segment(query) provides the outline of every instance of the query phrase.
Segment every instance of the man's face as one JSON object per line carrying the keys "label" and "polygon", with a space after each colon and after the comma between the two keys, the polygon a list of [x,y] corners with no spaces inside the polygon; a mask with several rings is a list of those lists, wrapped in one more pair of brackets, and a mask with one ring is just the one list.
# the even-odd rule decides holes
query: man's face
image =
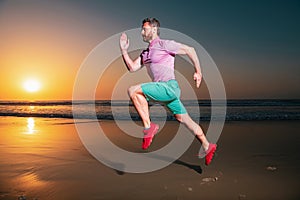
{"label": "man's face", "polygon": [[150,42],[153,38],[153,30],[154,26],[153,28],[149,23],[150,22],[147,22],[143,24],[141,34],[143,38],[143,41],[146,42]]}

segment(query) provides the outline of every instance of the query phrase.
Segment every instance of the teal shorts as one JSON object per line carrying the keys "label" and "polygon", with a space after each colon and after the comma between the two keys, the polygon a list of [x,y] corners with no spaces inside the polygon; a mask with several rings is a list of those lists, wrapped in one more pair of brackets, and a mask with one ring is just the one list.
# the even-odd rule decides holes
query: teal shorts
{"label": "teal shorts", "polygon": [[170,110],[173,114],[184,114],[188,112],[186,110],[180,99],[180,92],[181,92],[177,81],[175,80],[169,80],[171,81],[163,82],[152,82],[141,84],[141,87],[144,94],[147,100],[147,101],[154,100],[152,101],[157,101],[165,103],[166,105]]}

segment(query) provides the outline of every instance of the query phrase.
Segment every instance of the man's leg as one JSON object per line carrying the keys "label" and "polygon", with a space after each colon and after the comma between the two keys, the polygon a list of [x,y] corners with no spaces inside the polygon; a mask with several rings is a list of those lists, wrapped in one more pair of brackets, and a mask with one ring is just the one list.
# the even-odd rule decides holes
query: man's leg
{"label": "man's leg", "polygon": [[193,121],[189,115],[189,114],[185,113],[187,114],[175,114],[176,119],[180,122],[184,124],[188,129],[196,135],[197,139],[199,139],[202,144],[204,149],[207,150],[209,146],[209,143],[202,129],[198,124]]}
{"label": "man's leg", "polygon": [[184,124],[186,127],[196,135],[197,139],[199,139],[205,151],[203,153],[205,152],[205,164],[208,165],[210,164],[214,155],[214,153],[216,150],[217,145],[209,143],[206,137],[203,132],[202,128],[196,123],[194,122],[188,114],[176,114],[175,116],[177,120]]}
{"label": "man's leg", "polygon": [[144,95],[140,85],[134,85],[136,86],[131,86],[128,90],[129,97],[130,97],[137,111],[143,122],[143,124],[145,128],[149,128],[150,126],[150,119],[149,112],[148,103]]}
{"label": "man's leg", "polygon": [[128,89],[128,93],[133,102],[136,109],[142,119],[144,127],[144,134],[142,146],[142,149],[147,149],[151,145],[153,138],[156,134],[158,131],[159,127],[156,123],[151,123],[149,113],[149,109],[147,100],[144,94],[140,85],[135,85],[137,86],[133,86]]}

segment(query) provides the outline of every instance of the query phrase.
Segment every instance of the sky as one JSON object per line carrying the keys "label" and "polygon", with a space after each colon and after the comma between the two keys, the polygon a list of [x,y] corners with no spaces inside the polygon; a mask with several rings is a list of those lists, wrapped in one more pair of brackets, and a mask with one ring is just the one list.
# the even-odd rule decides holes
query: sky
{"label": "sky", "polygon": [[[77,0],[73,1],[59,0],[16,0],[10,1],[0,0],[0,100],[71,100],[75,80],[81,65],[93,49],[99,44],[111,36],[135,28],[140,28],[142,20],[147,17],[154,17],[160,20],[162,27],[184,33],[202,45],[214,61],[222,77],[228,99],[291,99],[300,98],[300,11],[300,1],[256,1],[160,1],[156,0],[148,1],[122,1],[110,0],[104,1]],[[145,71],[141,71],[134,75],[127,75],[126,68],[120,58],[112,63],[101,78],[95,94],[95,99],[111,99],[114,88],[124,74],[129,77],[121,85],[124,92],[119,94],[118,99],[126,98],[126,88],[133,84],[148,80]],[[176,61],[176,69],[192,82],[193,67],[179,57]],[[210,98],[205,82],[205,74],[204,81],[200,89],[193,88],[198,98],[206,99]],[[34,92],[24,89],[24,83],[29,80],[36,80],[40,85],[39,89]],[[184,99],[192,98],[183,84],[182,88]],[[137,52],[132,56],[138,56]]]}

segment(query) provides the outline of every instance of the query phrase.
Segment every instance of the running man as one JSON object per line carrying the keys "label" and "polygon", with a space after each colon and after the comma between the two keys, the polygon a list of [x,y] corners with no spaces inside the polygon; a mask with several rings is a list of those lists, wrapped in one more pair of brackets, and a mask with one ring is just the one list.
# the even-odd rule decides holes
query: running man
{"label": "running man", "polygon": [[200,64],[198,57],[194,48],[171,40],[164,40],[159,38],[160,28],[159,30],[160,24],[158,20],[154,18],[145,18],[142,23],[142,29],[141,34],[143,38],[143,41],[149,43],[149,47],[142,52],[139,57],[134,60],[130,58],[127,51],[129,46],[129,41],[126,34],[122,32],[120,39],[120,47],[123,59],[129,71],[134,72],[146,66],[148,73],[152,80],[152,82],[140,84],[132,86],[128,89],[128,93],[138,113],[142,120],[144,127],[143,133],[144,133],[142,148],[147,149],[150,145],[153,138],[159,130],[159,126],[150,120],[148,102],[149,100],[163,102],[179,122],[184,124],[196,137],[202,143],[205,153],[205,164],[208,165],[210,164],[217,146],[216,144],[209,143],[201,127],[191,119],[180,99],[180,89],[175,78],[174,68],[175,54],[187,55],[194,65],[195,71],[193,78],[196,82],[197,89],[199,88],[202,78]]}

